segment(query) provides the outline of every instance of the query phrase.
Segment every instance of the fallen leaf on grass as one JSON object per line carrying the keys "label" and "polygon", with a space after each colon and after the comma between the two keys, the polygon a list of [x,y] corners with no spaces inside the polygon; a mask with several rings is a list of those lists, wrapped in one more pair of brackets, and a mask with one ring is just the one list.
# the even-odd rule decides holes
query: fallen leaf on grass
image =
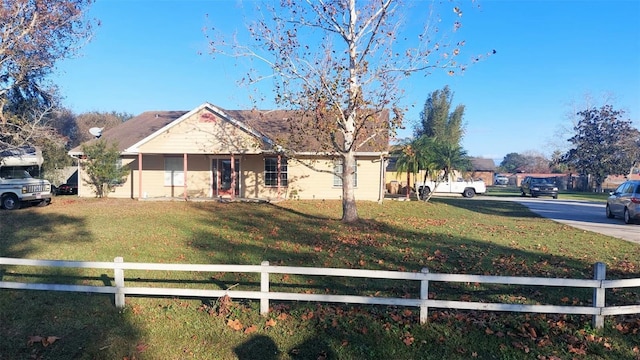
{"label": "fallen leaf on grass", "polygon": [[141,353],[147,350],[149,346],[148,344],[140,343],[136,345],[136,351],[139,353]]}
{"label": "fallen leaf on grass", "polygon": [[259,329],[254,325],[252,325],[248,327],[244,330],[245,335],[246,334],[250,334],[255,332]]}
{"label": "fallen leaf on grass", "polygon": [[405,345],[409,346],[413,344],[415,340],[413,336],[409,333],[405,333],[405,334],[402,341]]}
{"label": "fallen leaf on grass", "polygon": [[266,321],[265,326],[268,327],[273,327],[275,326],[277,322],[273,319],[270,319]]}
{"label": "fallen leaf on grass", "polygon": [[313,311],[309,311],[307,314],[303,314],[301,317],[302,320],[309,320],[313,318],[314,316],[314,315]]}
{"label": "fallen leaf on grass", "polygon": [[61,338],[56,336],[49,336],[45,337],[39,336],[29,336],[27,343],[28,346],[31,346],[36,343],[40,343],[45,347],[46,347],[54,343]]}
{"label": "fallen leaf on grass", "polygon": [[132,307],[132,312],[137,315],[141,313],[142,313],[142,307],[138,304],[137,304]]}
{"label": "fallen leaf on grass", "polygon": [[238,319],[233,320],[229,319],[226,325],[236,331],[239,331],[243,329],[243,325],[241,323]]}
{"label": "fallen leaf on grass", "polygon": [[580,355],[586,355],[586,350],[580,347],[575,347],[572,345],[568,345],[568,349],[569,353],[572,353]]}
{"label": "fallen leaf on grass", "polygon": [[28,346],[30,346],[34,344],[34,343],[38,343],[42,341],[43,338],[40,336],[29,336],[27,343]]}

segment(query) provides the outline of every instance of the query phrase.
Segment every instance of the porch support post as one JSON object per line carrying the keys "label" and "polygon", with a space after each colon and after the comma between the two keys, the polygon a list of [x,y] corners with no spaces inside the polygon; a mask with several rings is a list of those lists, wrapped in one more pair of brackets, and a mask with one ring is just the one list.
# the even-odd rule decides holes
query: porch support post
{"label": "porch support post", "polygon": [[379,191],[379,198],[378,203],[382,203],[384,199],[385,180],[385,175],[386,161],[383,155],[380,155],[380,174],[379,178],[380,182]]}
{"label": "porch support post", "polygon": [[187,159],[188,157],[187,153],[184,153],[183,156],[183,169],[184,169],[183,173],[184,179],[183,178],[184,189],[183,196],[185,201],[188,200],[187,187],[188,189],[187,179],[187,175],[188,163]]}
{"label": "porch support post", "polygon": [[140,200],[142,197],[142,157],[143,159],[142,153],[139,153],[138,156],[138,195],[137,199]]}
{"label": "porch support post", "polygon": [[235,158],[233,153],[231,153],[231,165],[230,163],[231,169],[231,200],[234,200],[235,198],[236,181],[237,181],[236,177],[235,166]]}

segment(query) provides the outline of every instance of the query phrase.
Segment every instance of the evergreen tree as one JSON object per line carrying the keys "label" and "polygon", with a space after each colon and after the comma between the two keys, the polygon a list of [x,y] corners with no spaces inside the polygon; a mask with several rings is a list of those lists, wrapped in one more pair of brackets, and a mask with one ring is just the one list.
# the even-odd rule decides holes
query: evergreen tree
{"label": "evergreen tree", "polygon": [[420,115],[421,122],[419,127],[415,130],[416,137],[425,136],[432,138],[436,138],[444,142],[459,146],[464,134],[464,129],[463,118],[465,109],[464,105],[457,105],[453,112],[450,112],[453,100],[453,94],[447,85],[441,90],[437,90],[432,93],[426,101],[423,110]]}
{"label": "evergreen tree", "polygon": [[88,183],[94,190],[97,197],[106,197],[113,187],[122,183],[129,173],[129,168],[120,166],[120,153],[115,143],[108,144],[103,140],[99,140],[82,146],[82,150],[87,158],[81,161],[81,166],[86,172],[89,178]]}
{"label": "evergreen tree", "polygon": [[624,113],[613,109],[609,104],[598,109],[594,108],[578,112],[580,119],[574,129],[575,135],[568,140],[573,146],[563,157],[561,161],[582,174],[591,176],[595,186],[598,191],[608,175],[621,175],[628,174],[631,168],[638,159],[640,139],[640,132],[632,126],[631,121],[621,119]]}

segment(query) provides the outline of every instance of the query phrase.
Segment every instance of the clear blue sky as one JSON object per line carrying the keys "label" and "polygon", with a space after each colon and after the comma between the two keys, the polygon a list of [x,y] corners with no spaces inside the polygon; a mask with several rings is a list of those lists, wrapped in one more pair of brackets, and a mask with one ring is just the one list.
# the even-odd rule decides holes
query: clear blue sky
{"label": "clear blue sky", "polygon": [[[582,109],[587,93],[601,105],[603,97],[612,98],[611,104],[640,128],[640,0],[566,1],[475,0],[478,7],[468,5],[461,20],[463,27],[456,36],[466,41],[462,59],[496,49],[497,53],[486,60],[470,66],[463,75],[451,76],[439,73],[426,76],[414,76],[404,83],[407,127],[417,119],[428,94],[448,84],[454,92],[454,104],[465,104],[466,134],[462,144],[470,155],[487,157],[500,161],[507,153],[535,151],[548,155],[558,146],[567,143],[556,136],[562,127],[570,127],[568,116],[576,106]],[[209,56],[203,27],[213,25],[231,33],[244,30],[245,17],[257,4],[251,1],[157,0],[97,0],[89,15],[102,21],[90,43],[81,50],[80,56],[60,63],[53,80],[60,86],[65,106],[77,113],[92,111],[116,111],[136,114],[151,110],[190,110],[206,101],[228,109],[243,109],[251,106],[246,90],[238,87],[237,82],[247,69],[232,59]],[[453,6],[445,2],[442,11],[446,16]],[[429,3],[415,1],[414,10]],[[400,137],[412,135],[410,130],[399,132]]]}

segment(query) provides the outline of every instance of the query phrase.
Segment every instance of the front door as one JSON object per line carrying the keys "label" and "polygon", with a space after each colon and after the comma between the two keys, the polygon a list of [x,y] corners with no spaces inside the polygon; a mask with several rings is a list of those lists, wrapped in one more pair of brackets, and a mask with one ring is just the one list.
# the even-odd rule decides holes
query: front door
{"label": "front door", "polygon": [[214,196],[239,196],[240,172],[240,163],[239,159],[233,160],[233,167],[232,164],[232,159],[214,159],[212,164],[213,174],[213,192]]}

